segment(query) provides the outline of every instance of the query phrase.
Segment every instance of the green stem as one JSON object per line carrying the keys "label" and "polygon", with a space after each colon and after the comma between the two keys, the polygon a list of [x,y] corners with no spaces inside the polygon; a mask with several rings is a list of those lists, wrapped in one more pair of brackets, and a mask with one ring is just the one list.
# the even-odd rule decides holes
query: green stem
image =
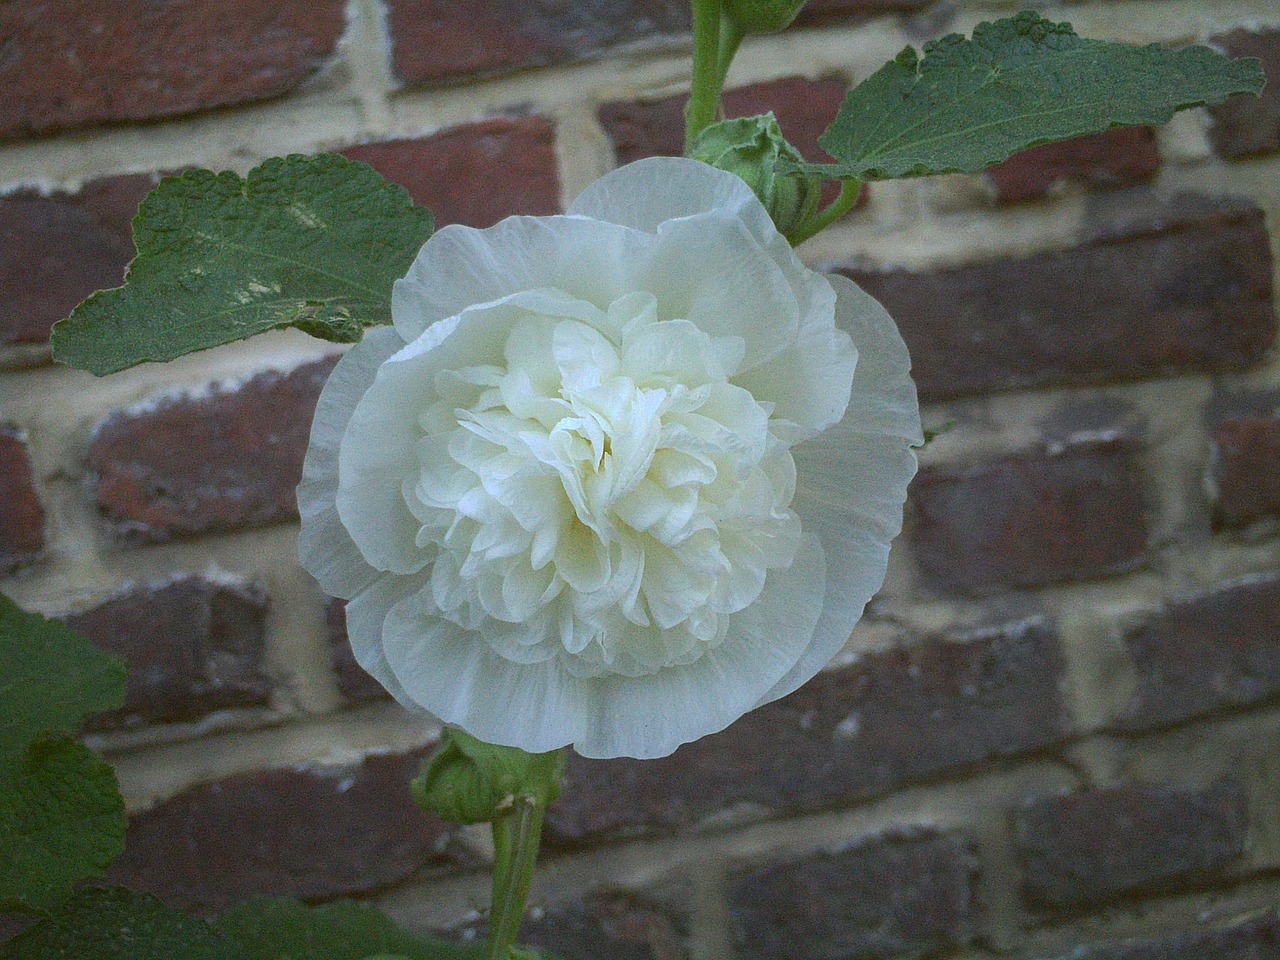
{"label": "green stem", "polygon": [[722,92],[730,66],[744,37],[744,33],[733,19],[722,15],[718,48],[718,92]]}
{"label": "green stem", "polygon": [[839,196],[829,205],[798,225],[787,237],[790,244],[794,247],[815,235],[851,209],[856,203],[860,194],[861,182],[857,180],[848,180],[843,183]]}
{"label": "green stem", "polygon": [[692,0],[693,54],[692,89],[686,112],[686,154],[699,133],[715,121],[719,108],[721,72],[719,59],[720,51],[721,0]]}
{"label": "green stem", "polygon": [[492,823],[495,851],[495,868],[493,884],[493,900],[490,921],[489,960],[508,960],[519,931],[534,872],[546,803],[529,794],[515,796],[512,810],[494,819]]}

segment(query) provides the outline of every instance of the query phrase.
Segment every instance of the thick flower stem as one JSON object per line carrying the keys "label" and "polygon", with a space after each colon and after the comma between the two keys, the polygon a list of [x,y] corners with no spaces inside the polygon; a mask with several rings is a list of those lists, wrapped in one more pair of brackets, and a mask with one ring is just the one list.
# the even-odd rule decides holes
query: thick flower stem
{"label": "thick flower stem", "polygon": [[492,910],[490,919],[489,960],[509,960],[521,923],[535,868],[546,804],[530,793],[514,797],[511,809],[493,820],[492,825],[495,849],[495,865]]}
{"label": "thick flower stem", "polygon": [[815,235],[851,209],[855,204],[860,194],[861,182],[857,180],[847,180],[842,185],[841,191],[833,202],[800,224],[787,235],[787,241],[794,247]]}
{"label": "thick flower stem", "polygon": [[693,52],[692,89],[686,112],[686,129],[685,146],[687,154],[696,136],[717,119],[723,75],[720,59],[721,0],[692,0]]}

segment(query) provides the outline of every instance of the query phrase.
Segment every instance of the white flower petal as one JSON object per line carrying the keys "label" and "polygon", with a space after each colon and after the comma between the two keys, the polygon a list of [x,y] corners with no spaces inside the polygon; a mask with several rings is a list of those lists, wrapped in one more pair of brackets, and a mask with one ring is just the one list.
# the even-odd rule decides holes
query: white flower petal
{"label": "white flower petal", "polygon": [[354,597],[346,605],[347,634],[356,662],[380,683],[403,706],[415,712],[425,712],[423,708],[405,689],[396,678],[387,661],[384,640],[385,625],[389,611],[401,601],[423,589],[426,582],[422,577],[406,577],[384,576]]}

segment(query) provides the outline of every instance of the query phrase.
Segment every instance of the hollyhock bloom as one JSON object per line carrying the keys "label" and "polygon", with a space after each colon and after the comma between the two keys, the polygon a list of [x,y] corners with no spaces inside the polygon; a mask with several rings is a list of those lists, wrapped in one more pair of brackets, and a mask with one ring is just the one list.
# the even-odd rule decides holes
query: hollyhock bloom
{"label": "hollyhock bloom", "polygon": [[688,159],[654,158],[623,167],[590,186],[563,217],[511,217],[486,230],[447,226],[430,239],[393,293],[394,326],[373,330],[340,360],[319,401],[299,493],[302,562],[328,592],[347,599],[348,628],[356,658],[403,704],[461,728],[484,741],[539,752],[570,744],[587,757],[659,757],[800,686],[838,651],[881,582],[922,437],[907,351],[886,311],[849,281],[812,272],[799,261],[751,190],[736,176]]}

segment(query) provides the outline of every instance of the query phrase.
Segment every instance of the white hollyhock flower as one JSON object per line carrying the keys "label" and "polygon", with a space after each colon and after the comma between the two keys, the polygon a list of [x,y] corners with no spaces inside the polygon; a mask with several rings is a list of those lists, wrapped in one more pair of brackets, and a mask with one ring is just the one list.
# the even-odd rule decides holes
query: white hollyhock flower
{"label": "white hollyhock flower", "polygon": [[738,177],[691,160],[658,157],[622,167],[588,188],[563,217],[512,217],[484,231],[451,225],[432,236],[393,293],[394,328],[375,329],[340,360],[319,401],[300,491],[302,562],[329,593],[348,599],[348,629],[357,660],[407,707],[428,712],[486,741],[541,752],[572,743],[585,756],[659,757],[802,685],[838,651],[883,578],[922,433],[906,349],[886,311],[849,281],[803,267],[750,189]]}

